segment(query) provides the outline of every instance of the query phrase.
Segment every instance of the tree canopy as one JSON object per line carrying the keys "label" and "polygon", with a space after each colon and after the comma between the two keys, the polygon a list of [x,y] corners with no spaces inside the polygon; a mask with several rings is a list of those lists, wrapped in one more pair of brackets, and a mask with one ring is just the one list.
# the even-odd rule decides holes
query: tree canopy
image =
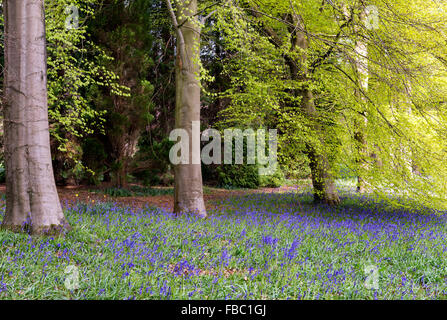
{"label": "tree canopy", "polygon": [[[200,54],[196,58],[199,68],[201,129],[216,128],[222,131],[226,128],[278,129],[279,178],[312,178],[315,198],[337,205],[338,197],[334,182],[340,178],[356,179],[358,192],[371,192],[381,198],[399,202],[403,198],[415,205],[439,209],[446,208],[446,99],[447,90],[446,15],[447,5],[444,1],[336,0],[329,1],[267,0],[226,0],[221,2],[198,1],[197,11],[183,23],[195,18],[201,35],[197,38]],[[48,98],[52,156],[57,184],[111,182],[119,187],[127,186],[128,181],[141,181],[146,184],[173,183],[174,168],[168,158],[170,146],[169,133],[175,127],[176,57],[179,53],[179,25],[175,26],[167,2],[163,0],[91,0],[61,1],[45,0],[48,77]],[[231,167],[202,165],[204,183],[228,185],[237,171],[252,172],[251,165]],[[239,185],[260,185],[260,178],[250,174],[239,176]],[[170,1],[173,11],[182,21],[181,1]]]}

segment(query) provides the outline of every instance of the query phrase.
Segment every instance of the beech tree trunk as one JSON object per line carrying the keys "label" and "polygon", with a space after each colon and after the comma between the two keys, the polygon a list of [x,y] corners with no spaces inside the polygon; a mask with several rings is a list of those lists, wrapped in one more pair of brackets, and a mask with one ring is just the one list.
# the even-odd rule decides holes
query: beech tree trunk
{"label": "beech tree trunk", "polygon": [[[366,171],[368,167],[367,157],[368,157],[366,130],[367,124],[367,119],[363,112],[358,118],[354,119],[354,138],[356,142],[357,154],[356,161],[359,173],[357,179],[357,192],[362,193],[366,192],[366,185],[362,173]],[[367,102],[364,96],[368,89],[369,76],[368,69],[368,47],[363,41],[358,40],[355,45],[354,69],[357,76],[357,87],[355,90],[355,94],[359,102],[364,106]],[[366,17],[365,9],[362,4],[359,22],[364,24]],[[356,27],[354,31],[360,32],[362,28]]]}
{"label": "beech tree trunk", "polygon": [[[357,187],[356,191],[359,193],[366,193],[366,184],[362,174],[367,168],[367,162],[365,158],[367,151],[367,145],[365,133],[365,125],[367,124],[358,119],[355,119],[354,122],[355,130],[354,134],[354,138],[356,142],[357,155],[356,162],[359,172],[357,178]],[[366,117],[364,121],[366,122]]]}
{"label": "beech tree trunk", "polygon": [[[295,90],[297,96],[301,96],[301,110],[311,122],[315,133],[320,136],[319,140],[323,147],[325,146],[323,135],[324,131],[316,118],[318,113],[315,105],[313,93],[307,83],[311,83],[307,68],[307,57],[306,52],[309,46],[307,37],[305,33],[305,27],[302,21],[302,17],[296,14],[292,14],[287,16],[294,27],[288,27],[291,34],[292,48],[296,49],[298,58],[292,57],[285,57],[288,64],[293,78],[303,83],[303,88]],[[318,203],[321,202],[331,205],[338,205],[340,200],[332,173],[332,165],[326,152],[313,143],[309,141],[306,145],[306,153],[309,159],[312,178],[314,201]]]}
{"label": "beech tree trunk", "polygon": [[199,63],[200,55],[200,26],[197,16],[197,0],[182,0],[176,1],[176,13],[172,9],[170,0],[166,0],[177,35],[176,80],[176,95],[175,128],[186,130],[189,136],[189,164],[179,164],[174,166],[174,212],[178,214],[187,212],[194,213],[204,217],[207,216],[203,195],[202,177],[200,159],[200,148],[193,148],[193,140],[196,139],[195,144],[200,146],[200,134],[193,137],[192,122],[200,123],[200,79],[199,81],[200,69]]}
{"label": "beech tree trunk", "polygon": [[6,190],[6,213],[2,223],[2,227],[16,232],[26,230],[33,234],[59,235],[69,229],[61,207],[55,183],[51,159],[47,102],[46,44],[45,31],[44,0],[3,0],[5,12],[5,82],[4,111]]}
{"label": "beech tree trunk", "polygon": [[[312,178],[314,202],[319,203],[325,203],[331,205],[339,205],[340,200],[331,171],[332,169],[331,164],[326,153],[311,142],[307,142],[306,145],[306,153],[309,159]],[[317,112],[314,101],[314,97],[312,92],[306,88],[301,91],[301,106],[304,111],[311,120],[316,116]],[[317,134],[323,134],[318,122],[314,121],[314,128]],[[324,139],[320,139],[320,140],[324,147]]]}
{"label": "beech tree trunk", "polygon": [[[300,108],[303,113],[310,121],[314,131],[318,135],[321,146],[325,145],[323,136],[324,131],[317,118],[318,113],[315,105],[313,91],[308,87],[312,80],[308,70],[308,59],[306,52],[309,46],[304,24],[301,16],[297,14],[290,1],[291,13],[286,15],[288,30],[290,32],[291,48],[292,54],[284,54],[285,61],[290,70],[291,78],[301,83],[301,88],[292,90],[295,97],[301,97],[301,103]],[[323,202],[332,205],[338,205],[340,200],[332,174],[332,165],[326,152],[315,143],[309,141],[306,145],[306,153],[309,159],[312,178],[314,198],[314,202]],[[270,26],[262,24],[264,32],[269,35],[272,44],[278,48],[283,48],[283,37],[278,35]],[[253,6],[252,14],[258,18],[263,17],[258,11],[256,6]]]}

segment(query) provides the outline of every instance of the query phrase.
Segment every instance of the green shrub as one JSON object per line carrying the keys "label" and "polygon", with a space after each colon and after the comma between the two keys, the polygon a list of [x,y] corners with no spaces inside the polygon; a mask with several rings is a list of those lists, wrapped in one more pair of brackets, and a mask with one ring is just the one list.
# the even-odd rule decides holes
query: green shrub
{"label": "green shrub", "polygon": [[103,193],[109,196],[114,197],[129,197],[133,195],[133,194],[130,190],[123,188],[108,188],[103,190]]}
{"label": "green shrub", "polygon": [[138,151],[135,157],[134,163],[138,169],[138,162],[150,162],[150,167],[144,170],[135,170],[133,174],[136,178],[146,186],[165,185],[173,185],[173,178],[170,172],[171,165],[169,159],[169,152],[174,143],[167,137],[162,138],[161,141],[157,141],[151,138],[151,135],[145,133],[140,138],[138,146]]}
{"label": "green shrub", "polygon": [[222,165],[217,167],[218,179],[218,186],[225,188],[248,188],[255,189],[260,186],[260,182],[257,165]]}
{"label": "green shrub", "polygon": [[[254,159],[255,164],[221,165],[216,168],[217,174],[217,180],[218,186],[226,188],[246,188],[255,189],[261,187],[279,187],[285,183],[285,176],[280,167],[278,165],[276,172],[270,176],[263,176],[259,175],[260,164]],[[248,162],[247,140],[248,138],[244,137],[243,142],[243,158],[244,163]],[[235,143],[233,143],[233,151],[232,159],[235,159]],[[269,143],[266,137],[265,145],[268,149]]]}
{"label": "green shrub", "polygon": [[255,189],[261,187],[279,187],[285,184],[286,180],[283,172],[279,165],[273,175],[259,175],[258,169],[259,165],[223,165],[217,168],[218,176],[218,186],[229,189],[236,188],[244,188]]}
{"label": "green shrub", "polygon": [[146,186],[153,186],[158,185],[161,183],[160,174],[160,170],[156,168],[152,169],[150,169],[138,172],[134,174],[139,181]]}
{"label": "green shrub", "polygon": [[281,168],[287,178],[292,179],[307,179],[311,177],[311,174],[308,157],[300,150],[296,150],[293,156],[281,156]]}
{"label": "green shrub", "polygon": [[273,187],[275,188],[280,187],[286,183],[286,179],[284,174],[282,170],[278,164],[276,171],[273,175],[260,175],[259,177],[260,183],[258,184],[262,187]]}

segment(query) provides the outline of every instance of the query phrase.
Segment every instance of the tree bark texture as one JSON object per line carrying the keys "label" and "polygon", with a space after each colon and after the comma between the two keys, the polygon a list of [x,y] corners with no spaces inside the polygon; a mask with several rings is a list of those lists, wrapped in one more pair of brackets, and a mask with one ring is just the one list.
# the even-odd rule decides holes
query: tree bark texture
{"label": "tree bark texture", "polygon": [[68,230],[69,226],[64,216],[59,199],[54,178],[50,150],[47,97],[46,48],[45,29],[44,0],[4,0],[5,16],[5,80],[4,112],[6,187],[6,213],[1,227],[15,231],[20,231],[26,229],[32,234],[47,234],[56,235]]}
{"label": "tree bark texture", "polygon": [[200,135],[193,135],[192,124],[200,122],[200,109],[201,105],[200,98],[200,66],[199,62],[200,56],[200,36],[201,28],[197,16],[197,0],[180,0],[176,2],[176,7],[175,18],[171,9],[171,13],[177,34],[176,80],[176,96],[175,127],[179,129],[185,129],[189,136],[189,163],[174,165],[174,171],[175,175],[174,180],[175,189],[174,196],[174,212],[178,214],[183,213],[195,213],[203,217],[207,216],[203,195],[202,177],[200,155],[200,148],[193,148],[194,144],[200,146]]}
{"label": "tree bark texture", "polygon": [[[318,112],[315,105],[313,93],[305,83],[311,82],[307,68],[307,57],[306,52],[309,46],[307,37],[304,31],[305,27],[302,20],[302,17],[296,14],[291,14],[288,18],[293,25],[298,27],[288,28],[292,35],[292,47],[300,52],[298,58],[286,57],[286,61],[290,69],[292,78],[305,84],[302,88],[295,90],[297,96],[301,97],[301,109],[312,124],[314,132],[318,135],[323,146],[325,145],[323,137],[324,131],[319,123],[317,118]],[[313,186],[314,201],[318,203],[320,202],[332,205],[338,205],[340,200],[331,171],[332,171],[332,166],[326,153],[311,142],[306,142],[306,153],[309,159]]]}

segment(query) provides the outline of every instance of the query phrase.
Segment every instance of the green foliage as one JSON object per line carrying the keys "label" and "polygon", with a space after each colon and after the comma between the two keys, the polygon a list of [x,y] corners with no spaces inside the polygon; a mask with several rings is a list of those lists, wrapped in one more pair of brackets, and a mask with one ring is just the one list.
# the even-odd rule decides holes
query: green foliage
{"label": "green foliage", "polygon": [[[257,136],[254,130],[252,131],[245,131],[244,128],[240,129],[241,136],[237,138],[234,136],[236,132],[234,127],[231,140],[232,148],[232,164],[223,164],[208,169],[204,172],[216,170],[217,185],[226,188],[249,188],[254,189],[263,186],[272,186],[277,187],[286,181],[283,173],[279,166],[274,174],[270,176],[260,176],[259,171],[260,165],[256,158],[256,151],[253,155],[256,159],[249,159],[250,155],[248,149],[248,143],[249,141],[257,143]],[[237,140],[242,138],[242,164],[234,164],[236,161],[236,150]],[[269,143],[267,133],[265,139],[266,154],[269,154]],[[255,149],[260,147],[258,144],[257,146],[250,146]],[[225,135],[222,140],[225,142]]]}
{"label": "green foliage", "polygon": [[134,195],[139,196],[148,196],[169,195],[173,195],[173,191],[174,192],[173,188],[152,188],[137,186],[131,186],[130,189]]}
{"label": "green foliage", "polygon": [[5,183],[6,178],[4,165],[2,162],[0,165],[0,183]]}
{"label": "green foliage", "polygon": [[87,173],[89,183],[97,185],[103,181],[104,177],[104,173],[107,169],[106,162],[107,158],[107,154],[102,143],[96,138],[92,137],[88,137],[82,142],[83,158],[83,162],[91,171]]}
{"label": "green foliage", "polygon": [[129,165],[137,151],[136,147],[142,131],[151,124],[154,117],[151,111],[153,104],[151,100],[153,93],[154,87],[149,80],[149,73],[154,64],[150,54],[153,44],[153,37],[149,31],[151,27],[150,22],[147,18],[151,3],[139,0],[130,1],[128,5],[123,1],[107,0],[97,15],[97,19],[90,24],[89,29],[92,33],[92,37],[95,41],[107,54],[114,58],[105,63],[106,67],[118,75],[120,85],[129,88],[128,95],[116,95],[112,89],[92,85],[90,93],[94,100],[94,106],[97,111],[106,112],[106,128],[105,132],[111,149],[110,158],[112,174],[117,185],[123,183],[122,179],[127,179]]}
{"label": "green foliage", "polygon": [[258,169],[256,165],[222,165],[217,168],[218,182],[218,186],[225,188],[248,188],[255,189],[259,187],[260,185],[259,177],[258,173]]}
{"label": "green foliage", "polygon": [[[174,142],[170,141],[168,137],[163,138],[159,141],[155,140],[150,134],[150,132],[144,132],[141,137],[138,144],[138,151],[135,156],[131,169],[135,177],[145,185],[150,186],[162,184],[167,185],[173,185],[174,179],[171,173],[171,167],[169,159],[169,152]],[[147,164],[147,168],[145,168],[145,164]]]}
{"label": "green foliage", "polygon": [[160,177],[161,171],[160,169],[156,167],[156,168],[144,170],[135,173],[135,177],[140,181],[146,186],[153,186],[161,184],[162,180]]}
{"label": "green foliage", "polygon": [[[93,96],[89,94],[91,88],[96,86],[108,89],[118,96],[127,95],[129,90],[118,83],[118,76],[105,66],[112,58],[105,53],[92,39],[87,30],[87,23],[94,19],[98,9],[104,0],[45,0],[47,55],[48,99],[48,112],[50,127],[52,153],[56,179],[71,179],[80,180],[85,173],[90,170],[81,163],[82,151],[80,147],[79,140],[94,132],[98,132],[104,129],[105,111],[93,108],[91,103]],[[72,16],[71,7],[77,7],[79,15],[79,23],[78,28],[67,27],[66,22],[70,22]],[[3,30],[3,14],[0,20],[0,29]],[[1,50],[0,59],[3,66],[3,50]],[[3,41],[0,46],[3,48]]]}
{"label": "green foliage", "polygon": [[285,174],[284,173],[280,166],[277,166],[275,173],[272,175],[260,175],[259,178],[259,185],[262,187],[271,187],[275,188],[283,186],[286,182]]}
{"label": "green foliage", "polygon": [[[70,136],[83,137],[101,129],[104,121],[104,112],[91,107],[91,96],[86,94],[91,86],[98,86],[108,88],[118,95],[125,95],[127,88],[119,85],[117,81],[117,76],[105,66],[105,62],[112,59],[91,40],[87,31],[86,22],[94,18],[96,9],[101,0],[51,0],[46,2],[46,17],[48,64],[48,94],[50,129],[51,136],[57,141],[59,151],[63,152],[68,157],[72,156],[66,145],[69,141]],[[69,15],[66,10],[71,6],[76,6],[79,10],[80,19],[78,28],[66,28],[66,21]]]}
{"label": "green foliage", "polygon": [[133,195],[131,191],[127,189],[121,188],[106,188],[108,189],[104,189],[102,193],[103,193],[106,195],[113,197],[129,197]]}
{"label": "green foliage", "polygon": [[244,188],[255,189],[261,187],[279,187],[285,184],[286,180],[283,172],[279,166],[273,175],[259,175],[259,166],[257,165],[243,164],[245,165],[224,165],[217,167],[218,182],[218,186],[229,189],[236,188]]}
{"label": "green foliage", "polygon": [[[327,155],[329,164],[335,165],[331,173],[335,176],[361,176],[366,182],[368,191],[375,193],[387,201],[390,193],[416,200],[420,205],[438,208],[447,208],[446,134],[447,54],[445,43],[447,31],[446,18],[446,3],[438,1],[373,1],[366,3],[358,1],[287,1],[256,1],[249,0],[236,5],[230,2],[218,9],[214,26],[220,34],[222,47],[229,53],[223,61],[223,73],[229,77],[230,88],[218,96],[232,101],[220,114],[222,126],[242,125],[256,127],[260,125],[280,129],[279,156],[281,164],[290,174],[306,176],[306,170],[296,170],[306,164],[302,159],[308,145],[314,146],[319,154]],[[309,45],[304,51],[293,44],[295,30],[302,31],[291,19],[296,14],[302,20]],[[299,93],[304,87],[312,92],[317,112],[310,118],[303,111],[302,97]],[[378,26],[369,28],[361,15],[367,5],[375,5],[379,13]],[[291,60],[296,62],[298,77],[293,76],[287,66]],[[367,141],[362,145],[357,139],[360,131]],[[298,158],[303,165],[296,166],[293,161]],[[365,87],[365,77],[369,80]]]}

